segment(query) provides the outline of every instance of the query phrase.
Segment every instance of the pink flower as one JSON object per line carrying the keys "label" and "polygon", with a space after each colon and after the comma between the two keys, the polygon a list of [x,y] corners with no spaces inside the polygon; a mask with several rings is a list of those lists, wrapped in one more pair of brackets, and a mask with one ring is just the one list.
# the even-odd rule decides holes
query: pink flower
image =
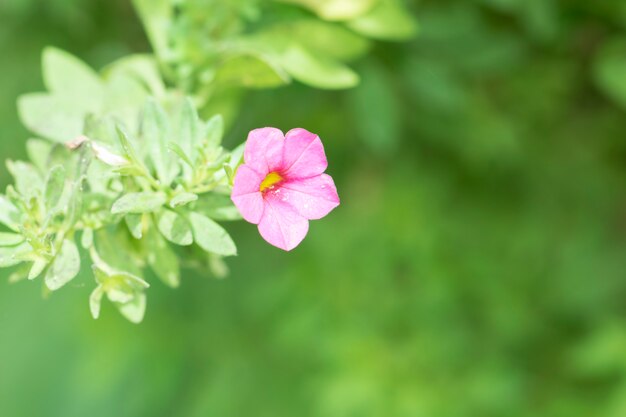
{"label": "pink flower", "polygon": [[328,165],[323,146],[318,136],[300,128],[289,131],[285,137],[279,129],[269,127],[253,130],[249,134],[244,153],[244,162],[236,172],[231,199],[237,207],[245,220],[258,226],[260,234],[268,243],[287,251],[296,247],[308,233],[309,221],[322,218],[339,205],[339,198],[332,178],[324,172]]}

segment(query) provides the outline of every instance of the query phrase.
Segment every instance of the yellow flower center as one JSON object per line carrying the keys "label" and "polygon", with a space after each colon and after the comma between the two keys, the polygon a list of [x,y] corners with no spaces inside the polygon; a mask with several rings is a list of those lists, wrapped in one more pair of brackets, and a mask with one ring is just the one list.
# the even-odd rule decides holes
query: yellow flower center
{"label": "yellow flower center", "polygon": [[267,190],[268,189],[272,189],[275,185],[283,180],[283,179],[279,173],[275,172],[270,172],[265,178],[262,182],[260,186],[260,191],[263,192]]}

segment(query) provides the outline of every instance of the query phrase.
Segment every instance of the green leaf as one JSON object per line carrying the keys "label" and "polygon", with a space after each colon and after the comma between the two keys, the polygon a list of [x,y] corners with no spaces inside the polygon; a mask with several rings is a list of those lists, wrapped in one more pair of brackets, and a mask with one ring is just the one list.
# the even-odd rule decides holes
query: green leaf
{"label": "green leaf", "polygon": [[169,42],[170,26],[172,19],[172,15],[173,11],[168,0],[133,0],[133,3],[139,15],[150,40],[152,46],[160,60],[168,60],[170,53]]}
{"label": "green leaf", "polygon": [[144,86],[146,90],[150,92],[153,97],[162,97],[165,93],[165,87],[156,61],[152,55],[144,54],[136,54],[124,57],[116,61],[104,70],[104,74],[107,79],[117,74],[124,74],[133,77]]}
{"label": "green leaf", "polygon": [[318,19],[302,19],[284,25],[282,29],[282,35],[288,39],[292,38],[309,50],[317,54],[341,61],[350,61],[362,56],[368,51],[370,43],[368,40],[356,34],[341,24],[323,21]]}
{"label": "green leaf", "polygon": [[115,202],[111,210],[112,214],[129,213],[133,213],[137,214],[147,212],[151,212],[156,210],[166,203],[167,200],[165,194],[160,192],[138,192],[126,194]]}
{"label": "green leaf", "polygon": [[183,246],[191,245],[193,242],[193,237],[191,228],[187,220],[177,213],[170,210],[164,210],[156,213],[157,221],[157,227],[163,236],[172,243]]}
{"label": "green leaf", "polygon": [[379,4],[366,14],[348,22],[347,26],[356,32],[372,38],[386,40],[404,40],[413,37],[417,31],[417,24],[415,20],[405,8],[401,4],[399,0],[380,0]]}
{"label": "green leaf", "polygon": [[144,109],[141,129],[144,143],[149,145],[149,153],[158,178],[165,185],[169,185],[178,172],[178,166],[175,160],[171,157],[170,152],[168,147],[170,131],[170,125],[166,114],[162,108],[153,99],[149,99],[146,104]]}
{"label": "green leaf", "polygon": [[132,236],[136,239],[141,239],[143,235],[143,214],[127,214],[124,218],[126,224]]}
{"label": "green leaf", "polygon": [[173,251],[162,236],[152,228],[145,240],[147,255],[147,260],[150,267],[162,282],[173,288],[177,288],[180,284],[180,267],[177,254]]}
{"label": "green leaf", "polygon": [[626,38],[615,38],[602,46],[594,64],[594,70],[595,82],[604,93],[619,105],[626,110]]}
{"label": "green leaf", "polygon": [[26,255],[33,251],[31,247],[28,243],[24,242],[24,243],[14,246],[0,247],[0,267],[7,267],[19,264],[25,260]]}
{"label": "green leaf", "polygon": [[195,205],[195,210],[213,219],[223,221],[239,220],[242,218],[238,210],[234,205],[232,201],[228,196],[212,193],[202,196]]}
{"label": "green leaf", "polygon": [[203,250],[220,255],[227,256],[236,255],[236,247],[230,236],[222,227],[212,220],[200,214],[194,213],[190,213],[189,218],[192,227],[194,240]]}
{"label": "green leaf", "polygon": [[185,98],[181,106],[180,110],[177,133],[178,135],[178,140],[174,143],[170,143],[170,146],[177,145],[179,150],[176,150],[179,155],[183,159],[193,168],[194,151],[194,147],[196,143],[200,142],[202,134],[202,130],[196,109],[191,99]]}
{"label": "green leaf", "polygon": [[65,239],[62,244],[60,250],[56,255],[51,265],[46,274],[45,279],[46,286],[53,291],[57,290],[70,281],[77,275],[80,269],[80,256],[75,243],[69,239]]}
{"label": "green leaf", "polygon": [[65,186],[65,178],[66,176],[64,167],[61,165],[57,165],[49,172],[45,187],[44,200],[46,208],[49,212],[56,207],[61,199]]}
{"label": "green leaf", "polygon": [[178,194],[171,199],[169,203],[170,207],[174,208],[185,205],[197,200],[198,199],[198,195],[191,193],[184,192],[179,194]]}
{"label": "green leaf", "polygon": [[35,93],[20,96],[18,100],[18,110],[21,121],[31,131],[43,137],[57,142],[64,143],[73,139],[82,134],[84,125],[84,119],[87,114],[87,110],[70,97]]}
{"label": "green leaf", "polygon": [[[136,170],[140,170],[140,166],[142,166],[141,161],[134,147],[129,138],[128,134],[118,125],[116,127],[117,137],[125,158],[129,160],[133,164],[130,168]],[[119,170],[126,168],[128,167],[123,167]]]}
{"label": "green leaf", "polygon": [[94,319],[98,319],[99,315],[100,315],[101,305],[102,298],[104,294],[103,286],[100,284],[94,289],[90,295],[89,300],[90,311]]}
{"label": "green leaf", "polygon": [[69,97],[79,102],[90,110],[97,110],[103,98],[103,86],[98,74],[82,61],[70,54],[57,48],[47,47],[43,53],[43,72],[44,82],[47,88],[50,92],[55,93]]}
{"label": "green leaf", "polygon": [[224,121],[223,117],[219,113],[208,120],[206,124],[206,137],[205,141],[206,143],[205,148],[209,149],[213,149],[217,148],[220,144],[222,140],[224,133]]}
{"label": "green leaf", "polygon": [[379,0],[280,0],[287,3],[297,4],[306,7],[314,12],[324,19],[329,20],[346,20],[354,18],[363,14],[370,10]]}
{"label": "green leaf", "polygon": [[347,66],[339,62],[328,57],[312,53],[307,49],[300,45],[292,42],[279,57],[280,62],[287,72],[296,79],[301,82],[318,88],[327,89],[342,89],[354,87],[359,81],[358,75]]}
{"label": "green leaf", "polygon": [[23,242],[25,239],[23,235],[15,233],[0,232],[0,246],[14,246]]}
{"label": "green leaf", "polygon": [[21,222],[21,213],[13,203],[4,195],[0,195],[0,222],[9,228],[17,232],[19,228],[18,226]]}
{"label": "green leaf", "polygon": [[134,299],[129,302],[122,304],[116,303],[117,308],[124,317],[133,323],[138,324],[143,320],[145,314],[146,304],[146,295],[140,292]]}
{"label": "green leaf", "polygon": [[185,152],[178,144],[174,142],[170,142],[169,144],[168,142],[168,148],[179,156],[181,160],[187,164],[186,168],[190,168],[193,169],[194,165],[190,158]]}
{"label": "green leaf", "polygon": [[135,241],[129,235],[126,229],[122,224],[115,228],[103,228],[95,232],[94,247],[102,260],[116,270],[125,271],[139,277],[145,264],[144,255],[139,252]]}
{"label": "green leaf", "polygon": [[218,71],[216,76],[216,80],[220,85],[229,86],[242,86],[248,88],[270,88],[279,86],[290,83],[290,77],[281,67],[268,56],[251,53],[231,57],[223,62]]}
{"label": "green leaf", "polygon": [[42,172],[47,171],[48,167],[48,158],[51,152],[52,146],[50,142],[44,140],[38,139],[28,139],[26,145],[26,149],[29,160]]}
{"label": "green leaf", "polygon": [[20,161],[15,161],[7,160],[7,167],[12,176],[14,177],[16,190],[22,195],[28,199],[35,196],[41,192],[43,182],[42,178],[36,168],[31,164]]}
{"label": "green leaf", "polygon": [[94,236],[93,229],[89,228],[85,228],[82,232],[81,239],[81,245],[84,249],[88,249],[93,246],[93,242]]}
{"label": "green leaf", "polygon": [[28,280],[32,280],[36,278],[41,274],[48,264],[49,263],[47,259],[41,257],[37,257],[33,263],[29,271],[28,276]]}

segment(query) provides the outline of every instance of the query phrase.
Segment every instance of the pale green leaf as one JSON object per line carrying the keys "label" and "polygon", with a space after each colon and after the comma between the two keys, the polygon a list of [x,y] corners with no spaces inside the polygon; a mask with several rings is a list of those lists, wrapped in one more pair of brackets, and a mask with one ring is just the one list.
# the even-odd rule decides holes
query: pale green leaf
{"label": "pale green leaf", "polygon": [[327,89],[342,89],[354,87],[359,81],[358,75],[348,67],[340,62],[318,54],[314,54],[302,46],[292,42],[279,57],[280,62],[287,72],[296,79],[301,82],[318,88]]}
{"label": "pale green leaf", "polygon": [[101,305],[102,298],[104,294],[103,286],[100,284],[94,289],[90,295],[89,300],[89,305],[91,314],[94,319],[98,319],[99,315],[100,315]]}
{"label": "pale green leaf", "polygon": [[186,219],[176,212],[169,210],[162,210],[156,214],[157,224],[159,230],[166,239],[175,244],[183,246],[191,245],[193,242],[193,237],[191,227]]}
{"label": "pale green leaf", "polygon": [[157,63],[152,55],[144,54],[136,54],[121,58],[110,65],[104,71],[105,78],[108,79],[118,74],[123,74],[131,77],[143,85],[145,90],[150,92],[152,96],[159,98],[165,94],[166,89]]}
{"label": "pale green leaf", "polygon": [[222,227],[212,220],[198,213],[190,213],[189,218],[192,227],[194,240],[203,250],[225,256],[236,255],[236,247],[230,236]]}
{"label": "pale green leaf", "polygon": [[196,204],[195,209],[196,211],[205,215],[215,220],[228,221],[235,220],[239,220],[242,218],[238,210],[234,205],[230,197],[218,194],[213,193],[202,196]]}
{"label": "pale green leaf", "polygon": [[365,13],[371,9],[379,0],[280,0],[284,2],[296,4],[306,7],[314,12],[324,19],[329,20],[345,20],[352,19]]}
{"label": "pale green leaf", "polygon": [[43,53],[43,72],[44,82],[47,88],[50,92],[70,97],[91,110],[97,110],[103,96],[103,86],[99,76],[96,72],[83,62],[74,56],[57,48],[47,47]]}
{"label": "pale green leaf", "polygon": [[41,191],[43,184],[43,180],[37,169],[31,164],[20,161],[15,161],[7,160],[7,167],[14,179],[16,190],[22,195],[28,199],[35,196]]}
{"label": "pale green leaf", "polygon": [[347,26],[356,32],[372,38],[386,40],[404,40],[410,38],[416,34],[418,28],[416,21],[401,3],[400,0],[380,0],[379,4],[367,13],[351,21],[347,22]]}
{"label": "pale green leaf", "polygon": [[25,239],[23,235],[15,233],[0,232],[0,246],[14,246],[23,242]]}
{"label": "pale green leaf", "polygon": [[136,324],[140,323],[143,319],[145,313],[146,305],[146,296],[144,293],[140,293],[131,301],[123,304],[115,303],[115,304],[122,315],[131,322]]}
{"label": "pale green leaf", "polygon": [[64,189],[66,176],[64,167],[61,165],[57,165],[49,171],[45,187],[44,200],[46,208],[49,211],[57,207],[58,204],[61,199]]}
{"label": "pale green leaf", "polygon": [[160,192],[137,192],[135,193],[130,193],[125,195],[116,201],[113,205],[111,211],[113,214],[128,213],[133,213],[137,214],[147,212],[151,212],[156,210],[166,203],[167,200],[165,194]]}
{"label": "pale green leaf", "polygon": [[191,193],[184,192],[179,194],[178,194],[171,199],[169,203],[170,207],[174,208],[188,204],[197,200],[198,199],[198,195]]}
{"label": "pale green leaf", "polygon": [[21,220],[21,213],[11,201],[4,195],[0,195],[0,222],[9,228],[15,231],[18,231]]}
{"label": "pale green leaf", "polygon": [[220,85],[229,86],[242,86],[248,88],[270,88],[280,86],[290,82],[290,77],[271,57],[252,53],[232,56],[222,63],[216,75],[216,80]]}
{"label": "pale green leaf", "polygon": [[18,110],[21,121],[31,131],[47,139],[62,143],[67,142],[82,134],[84,125],[84,120],[87,114],[87,110],[70,97],[35,93],[21,96],[18,101]]}
{"label": "pale green leaf", "polygon": [[48,264],[49,263],[47,259],[41,257],[37,257],[33,263],[29,271],[28,276],[28,280],[32,280],[36,278],[41,274]]}
{"label": "pale green leaf", "polygon": [[162,282],[171,287],[176,289],[180,284],[180,268],[178,256],[170,247],[162,236],[152,228],[149,235],[145,240],[147,255],[147,260],[150,267]]}
{"label": "pale green leaf", "polygon": [[65,239],[61,246],[45,276],[45,282],[47,287],[53,291],[58,289],[73,279],[78,273],[80,269],[80,256],[75,243],[69,239]]}
{"label": "pale green leaf", "polygon": [[94,236],[93,229],[89,228],[85,228],[82,232],[81,239],[81,245],[84,249],[88,249],[93,246],[93,242]]}
{"label": "pale green leaf", "polygon": [[143,142],[149,145],[149,154],[157,176],[162,184],[169,184],[177,174],[179,168],[168,147],[170,131],[170,125],[166,113],[153,99],[149,99],[144,108],[141,128],[142,132]]}
{"label": "pale green leaf", "polygon": [[25,242],[16,246],[0,247],[0,267],[7,267],[19,264],[25,260],[26,255],[32,252],[32,248],[29,244]]}
{"label": "pale green leaf", "polygon": [[136,239],[141,239],[143,235],[143,214],[127,214],[124,218],[126,224],[132,236]]}
{"label": "pale green leaf", "polygon": [[38,139],[28,139],[26,143],[26,149],[29,160],[42,172],[47,171],[48,165],[48,158],[51,152],[52,146],[50,142],[44,140]]}

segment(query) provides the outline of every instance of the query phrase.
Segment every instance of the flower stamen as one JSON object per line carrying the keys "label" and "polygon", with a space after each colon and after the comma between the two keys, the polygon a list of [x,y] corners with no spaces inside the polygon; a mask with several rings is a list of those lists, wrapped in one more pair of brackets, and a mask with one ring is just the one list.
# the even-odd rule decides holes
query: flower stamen
{"label": "flower stamen", "polygon": [[262,182],[260,186],[260,192],[265,192],[266,190],[274,188],[275,185],[279,183],[283,180],[283,178],[279,173],[275,172],[270,172],[265,178]]}

